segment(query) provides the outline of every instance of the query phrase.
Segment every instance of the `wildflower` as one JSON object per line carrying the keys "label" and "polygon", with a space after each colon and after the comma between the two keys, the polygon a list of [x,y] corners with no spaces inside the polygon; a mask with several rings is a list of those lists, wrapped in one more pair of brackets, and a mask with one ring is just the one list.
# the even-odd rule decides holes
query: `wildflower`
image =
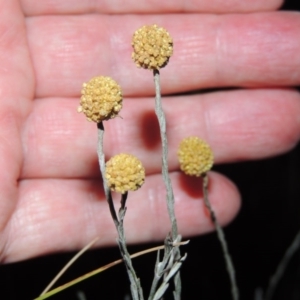
{"label": "wildflower", "polygon": [[199,176],[204,174],[212,168],[213,164],[213,153],[210,147],[206,142],[202,140],[197,137],[189,137],[182,140],[179,147],[178,154],[179,161],[181,170],[188,175],[195,176],[199,177]]}
{"label": "wildflower", "polygon": [[145,180],[145,170],[140,160],[134,156],[129,154],[122,153],[112,157],[106,164],[106,172],[105,176],[109,187],[113,191],[119,192],[123,194],[129,190],[134,191],[140,188],[143,184]]}
{"label": "wildflower", "polygon": [[146,25],[134,32],[132,44],[134,51],[132,54],[132,58],[138,67],[141,67],[147,69],[158,69],[165,66],[173,52],[173,41],[169,33],[163,28],[156,25]]}
{"label": "wildflower", "polygon": [[78,108],[78,112],[83,112],[86,116],[89,121],[93,121],[98,123],[104,120],[108,120],[117,116],[122,107],[122,95],[120,86],[112,79],[109,77],[101,76],[92,78],[88,83],[83,83],[83,88],[81,92],[80,106]]}

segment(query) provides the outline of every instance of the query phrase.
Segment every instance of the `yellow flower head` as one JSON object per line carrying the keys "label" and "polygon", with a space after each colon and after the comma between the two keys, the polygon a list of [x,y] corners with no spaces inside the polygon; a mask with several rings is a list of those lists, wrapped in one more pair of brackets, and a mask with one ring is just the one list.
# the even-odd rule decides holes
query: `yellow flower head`
{"label": "yellow flower head", "polygon": [[209,145],[205,142],[197,137],[189,137],[182,140],[179,147],[178,154],[179,161],[181,170],[186,174],[192,176],[196,176],[198,177],[211,169],[213,165],[213,153]]}
{"label": "yellow flower head", "polygon": [[129,190],[134,191],[140,188],[143,184],[145,180],[145,170],[140,160],[135,157],[135,156],[128,154],[121,153],[112,157],[106,164],[106,173],[105,175],[108,185],[112,191],[115,191],[123,194]]}
{"label": "yellow flower head", "polygon": [[132,58],[138,67],[141,67],[147,69],[158,69],[165,66],[173,52],[173,41],[169,33],[163,28],[156,25],[148,25],[142,27],[136,31],[133,36],[132,44],[134,51],[132,54]]}
{"label": "yellow flower head", "polygon": [[108,120],[117,116],[122,107],[122,95],[120,86],[112,79],[109,77],[102,76],[98,76],[91,79],[88,83],[84,83],[81,93],[80,105],[78,108],[78,112],[84,112],[84,113],[89,121],[93,121],[98,123],[104,120]]}

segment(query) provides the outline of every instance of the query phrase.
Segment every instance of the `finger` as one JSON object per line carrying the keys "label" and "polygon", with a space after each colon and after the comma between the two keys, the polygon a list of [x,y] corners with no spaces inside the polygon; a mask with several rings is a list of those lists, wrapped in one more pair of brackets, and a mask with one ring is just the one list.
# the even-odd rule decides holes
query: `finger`
{"label": "finger", "polygon": [[17,198],[17,180],[19,176],[22,163],[22,145],[20,139],[20,130],[23,119],[28,113],[31,104],[28,99],[33,96],[33,81],[31,77],[33,73],[29,55],[25,33],[25,24],[22,12],[17,1],[10,1],[0,0],[0,164],[1,168],[0,179],[0,243],[4,238],[2,234],[2,230],[6,225],[11,214],[16,204],[14,200]]}
{"label": "finger", "polygon": [[37,2],[33,0],[22,0],[21,2],[26,15],[64,14],[76,14],[99,13],[114,13],[118,14],[123,13],[171,13],[194,12],[228,13],[237,12],[248,12],[268,10],[273,10],[279,8],[283,2],[282,0],[263,0],[265,1],[253,0],[242,1],[230,0],[225,2],[220,0],[206,1],[201,0],[187,1],[149,1],[145,0],[135,1],[116,1],[102,0],[95,1],[87,0],[81,1],[67,0],[63,1],[55,0],[49,0]]}
{"label": "finger", "polygon": [[[181,139],[195,135],[204,139],[212,146],[216,163],[263,158],[282,153],[292,148],[299,139],[300,133],[300,96],[298,92],[293,90],[235,90],[237,91],[217,92],[192,96],[170,97],[163,98],[163,105],[166,113],[169,148],[169,166],[172,171],[178,169],[178,164],[176,152]],[[77,113],[78,100],[49,98],[35,101],[35,106],[24,127],[23,135],[24,151],[25,156],[22,174],[22,178],[53,177],[78,178],[98,176],[99,172],[98,160],[96,155],[97,139],[97,133],[96,124],[86,121],[85,116]],[[117,118],[104,122],[105,130],[104,146],[107,157],[123,152],[135,155],[141,159],[145,166],[147,173],[160,172],[161,164],[161,146],[160,135],[157,121],[154,111],[154,99],[150,98],[142,99],[124,99],[124,106],[120,113],[122,118]]]}
{"label": "finger", "polygon": [[[79,249],[96,237],[100,237],[98,246],[115,245],[116,233],[107,204],[100,189],[100,181],[60,180],[28,180],[20,182],[20,197],[18,206],[7,229],[9,233],[1,260],[7,262],[24,259],[38,255],[52,252]],[[161,176],[157,175],[148,177],[144,186],[138,191],[129,193],[125,221],[126,240],[130,243],[158,241],[163,241],[171,229],[165,202],[165,191]],[[175,172],[171,177],[174,186],[175,202],[175,207],[180,234],[185,238],[192,235],[201,234],[213,230],[213,225],[203,203],[200,178],[191,179]],[[210,178],[209,194],[212,205],[221,224],[226,225],[236,214],[240,205],[239,195],[234,185],[221,175],[211,173]],[[115,203],[118,210],[119,199]]]}
{"label": "finger", "polygon": [[173,37],[174,41],[174,53],[167,67],[162,70],[162,84],[164,93],[171,93],[180,92],[202,88],[232,86],[260,87],[265,86],[283,86],[300,84],[300,13],[293,13],[276,12],[244,15],[188,15],[180,16],[176,15],[144,16],[99,16],[95,15],[83,16],[42,17],[32,18],[27,21],[28,26],[29,42],[37,79],[36,97],[53,96],[78,96],[82,83],[97,75],[104,75],[113,77],[121,86],[125,95],[141,96],[153,94],[153,79],[150,71],[137,69],[131,58],[132,47],[131,42],[133,32],[142,25],[156,23],[168,29]]}

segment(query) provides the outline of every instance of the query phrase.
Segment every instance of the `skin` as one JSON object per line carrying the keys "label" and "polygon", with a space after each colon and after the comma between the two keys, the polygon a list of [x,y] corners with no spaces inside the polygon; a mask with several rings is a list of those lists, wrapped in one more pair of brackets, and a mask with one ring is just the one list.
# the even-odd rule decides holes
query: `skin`
{"label": "skin", "polygon": [[[128,243],[162,240],[170,229],[165,202],[165,192],[160,173],[161,162],[159,132],[153,109],[153,79],[150,71],[137,69],[131,59],[131,37],[134,31],[142,25],[155,23],[166,28],[174,39],[174,53],[167,67],[161,70],[162,92],[172,94],[208,88],[220,88],[215,92],[167,97],[163,99],[168,124],[169,162],[175,197],[179,231],[185,237],[211,232],[213,227],[203,203],[199,179],[186,177],[180,173],[176,153],[180,140],[188,135],[196,135],[206,140],[213,149],[216,163],[260,159],[281,154],[293,148],[300,138],[300,95],[293,87],[300,84],[300,13],[275,11],[283,3],[274,0],[254,1],[219,0],[169,1],[127,1],[126,6],[120,1],[57,0],[33,1],[0,0],[0,180],[0,262],[12,262],[52,252],[79,249],[96,237],[100,237],[97,246],[115,245],[116,232],[102,191],[96,156],[97,134],[95,124],[87,122],[82,114],[77,113],[82,83],[97,75],[111,76],[122,86],[124,97],[124,105],[119,118],[106,122],[105,150],[108,157],[123,151],[135,155],[143,162],[148,175],[144,186],[137,192],[129,193],[128,208],[125,223]],[[234,184],[220,174],[210,172],[210,199],[220,221],[223,226],[233,219],[240,207],[240,196]],[[239,89],[221,90],[233,86]]]}

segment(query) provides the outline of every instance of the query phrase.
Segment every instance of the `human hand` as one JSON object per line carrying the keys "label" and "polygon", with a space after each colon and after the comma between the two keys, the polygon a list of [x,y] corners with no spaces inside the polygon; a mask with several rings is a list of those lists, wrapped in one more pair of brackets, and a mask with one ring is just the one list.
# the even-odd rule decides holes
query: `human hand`
{"label": "human hand", "polygon": [[[169,4],[162,1],[132,1],[126,4],[107,1],[67,1],[0,0],[0,53],[1,57],[0,78],[1,107],[0,112],[0,177],[0,259],[4,262],[15,261],[51,252],[79,249],[96,237],[100,237],[98,246],[115,244],[116,232],[103,195],[96,152],[97,142],[96,124],[85,121],[84,117],[76,112],[82,83],[97,75],[111,76],[121,85],[124,95],[124,105],[119,118],[105,122],[105,146],[107,157],[122,152],[134,153],[144,164],[148,174],[145,184],[139,191],[129,194],[125,224],[127,239],[131,243],[162,240],[170,230],[165,201],[165,192],[161,174],[161,148],[157,122],[154,115],[153,79],[150,71],[137,69],[131,59],[131,40],[133,32],[142,25],[155,23],[166,28],[174,39],[174,53],[167,67],[161,70],[162,93],[173,94],[208,88],[237,87],[241,89],[165,97],[163,103],[167,119],[169,146],[169,164],[175,197],[179,231],[184,236],[201,234],[214,229],[204,208],[198,180],[187,178],[179,172],[176,152],[180,140],[188,135],[196,135],[206,140],[213,148],[216,163],[258,159],[280,154],[292,148],[300,139],[300,94],[291,87],[300,84],[300,17],[298,13],[272,11],[280,6],[281,1],[272,0],[258,1],[208,1],[173,1]],[[240,207],[240,197],[234,184],[220,174],[210,172],[210,199],[220,221],[224,225],[234,217]]]}

